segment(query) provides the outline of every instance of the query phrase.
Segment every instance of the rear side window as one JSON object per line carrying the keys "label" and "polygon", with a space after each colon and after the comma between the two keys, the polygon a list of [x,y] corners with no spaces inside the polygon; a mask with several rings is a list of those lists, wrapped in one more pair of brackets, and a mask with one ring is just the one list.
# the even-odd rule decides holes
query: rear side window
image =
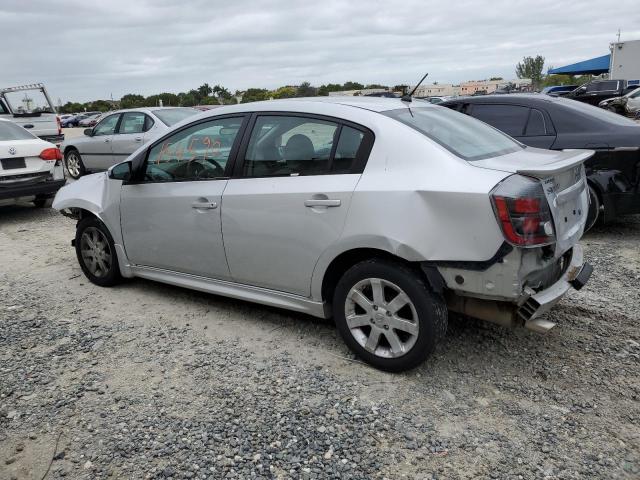
{"label": "rear side window", "polygon": [[515,105],[502,105],[474,104],[471,111],[472,116],[495,127],[511,136],[523,136],[529,113],[529,108]]}
{"label": "rear side window", "polygon": [[360,130],[334,122],[297,116],[264,115],[258,117],[254,125],[243,163],[242,175],[246,177],[295,176],[349,173],[360,156],[361,148],[364,144],[365,134]]}
{"label": "rear side window", "polygon": [[544,116],[540,111],[535,109],[531,109],[526,129],[525,136],[541,136],[546,135],[546,130]]}
{"label": "rear side window", "polygon": [[418,131],[458,156],[468,161],[478,160],[503,155],[521,150],[523,146],[503,133],[468,116],[448,109],[434,106],[425,108],[405,108],[384,112],[384,114]]}
{"label": "rear side window", "polygon": [[0,121],[0,141],[25,140],[31,140],[35,138],[32,134],[27,131],[22,127],[12,122],[8,121]]}
{"label": "rear side window", "polygon": [[601,81],[603,82],[598,82],[598,86],[597,90],[600,91],[614,91],[618,90],[619,86],[619,82],[617,81]]}

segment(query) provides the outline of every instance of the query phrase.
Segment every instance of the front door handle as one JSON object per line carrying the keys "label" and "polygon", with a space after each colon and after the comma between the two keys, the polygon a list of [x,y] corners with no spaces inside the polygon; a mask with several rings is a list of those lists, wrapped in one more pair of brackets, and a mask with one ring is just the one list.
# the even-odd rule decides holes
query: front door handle
{"label": "front door handle", "polygon": [[214,209],[218,207],[217,202],[211,202],[205,201],[199,202],[201,201],[196,201],[191,204],[192,208],[197,209]]}
{"label": "front door handle", "polygon": [[142,137],[136,137],[133,139],[137,142],[142,142]]}
{"label": "front door handle", "polygon": [[108,138],[104,140],[105,143],[109,143],[110,142],[110,138],[109,140]]}
{"label": "front door handle", "polygon": [[310,199],[304,201],[305,207],[339,207],[341,204],[341,200],[337,199]]}

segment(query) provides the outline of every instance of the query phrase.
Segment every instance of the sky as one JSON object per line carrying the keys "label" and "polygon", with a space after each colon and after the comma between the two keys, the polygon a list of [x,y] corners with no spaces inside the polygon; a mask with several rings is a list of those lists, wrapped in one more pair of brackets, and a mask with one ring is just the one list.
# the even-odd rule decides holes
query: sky
{"label": "sky", "polygon": [[217,0],[0,0],[1,64],[0,87],[44,82],[54,102],[118,98],[127,93],[148,94],[185,91],[205,83],[224,85],[232,91],[253,87],[270,88],[309,81],[313,85],[351,81],[392,85],[413,84],[429,71],[428,82],[448,83],[499,76],[509,79],[515,78],[515,65],[525,56],[545,56],[545,70],[609,53],[608,47],[620,28],[622,40],[640,39],[640,10],[632,0],[617,0],[611,13],[602,7],[608,2],[587,0],[572,2],[538,0],[529,2],[485,0],[447,2],[422,0],[349,1]]}

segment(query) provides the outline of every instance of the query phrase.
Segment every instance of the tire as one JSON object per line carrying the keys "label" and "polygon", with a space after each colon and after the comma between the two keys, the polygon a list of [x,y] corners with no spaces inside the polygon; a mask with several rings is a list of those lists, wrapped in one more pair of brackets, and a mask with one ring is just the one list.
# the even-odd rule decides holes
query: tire
{"label": "tire", "polygon": [[119,269],[117,255],[112,237],[104,224],[95,217],[88,217],[83,219],[77,224],[75,242],[76,254],[80,265],[86,277],[94,284],[105,287],[114,286],[122,280]]}
{"label": "tire", "polygon": [[338,282],[333,296],[333,314],[338,329],[347,346],[362,359],[378,369],[393,372],[399,372],[413,368],[425,361],[433,352],[437,344],[446,334],[447,324],[447,310],[443,298],[428,287],[424,279],[405,265],[382,259],[371,259],[357,264],[349,269]]}
{"label": "tire", "polygon": [[585,233],[591,229],[597,222],[599,218],[600,214],[601,204],[597,193],[593,187],[589,185],[589,197],[590,203],[584,230]]}
{"label": "tire", "polygon": [[77,179],[86,174],[86,170],[84,166],[83,162],[78,150],[74,149],[70,149],[65,152],[64,157],[64,165],[67,172],[72,179]]}
{"label": "tire", "polygon": [[33,204],[38,208],[41,208],[50,207],[50,201],[52,197],[37,197],[33,200]]}

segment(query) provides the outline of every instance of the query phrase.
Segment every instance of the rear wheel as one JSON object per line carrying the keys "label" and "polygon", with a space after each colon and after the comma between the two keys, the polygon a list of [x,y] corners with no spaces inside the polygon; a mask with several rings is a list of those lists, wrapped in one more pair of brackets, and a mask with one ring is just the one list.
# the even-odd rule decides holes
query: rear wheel
{"label": "rear wheel", "polygon": [[93,283],[105,287],[112,286],[118,283],[121,279],[116,252],[113,240],[105,225],[98,219],[94,217],[88,217],[81,220],[77,225],[75,243],[76,252],[79,263],[86,277]]}
{"label": "rear wheel", "polygon": [[423,362],[434,350],[437,343],[446,334],[447,320],[447,310],[442,297],[431,291],[420,276],[404,265],[386,260],[372,259],[358,264],[347,271],[337,284],[333,300],[333,313],[339,332],[346,343],[356,354],[375,367],[389,371],[401,371],[413,368]]}
{"label": "rear wheel", "polygon": [[599,218],[601,208],[601,204],[598,196],[596,192],[593,187],[589,186],[589,209],[587,214],[587,218],[584,231],[586,232],[592,228],[595,225]]}
{"label": "rear wheel", "polygon": [[72,178],[77,179],[86,173],[86,170],[83,163],[80,155],[78,151],[74,149],[69,149],[65,154],[65,166],[67,171]]}

